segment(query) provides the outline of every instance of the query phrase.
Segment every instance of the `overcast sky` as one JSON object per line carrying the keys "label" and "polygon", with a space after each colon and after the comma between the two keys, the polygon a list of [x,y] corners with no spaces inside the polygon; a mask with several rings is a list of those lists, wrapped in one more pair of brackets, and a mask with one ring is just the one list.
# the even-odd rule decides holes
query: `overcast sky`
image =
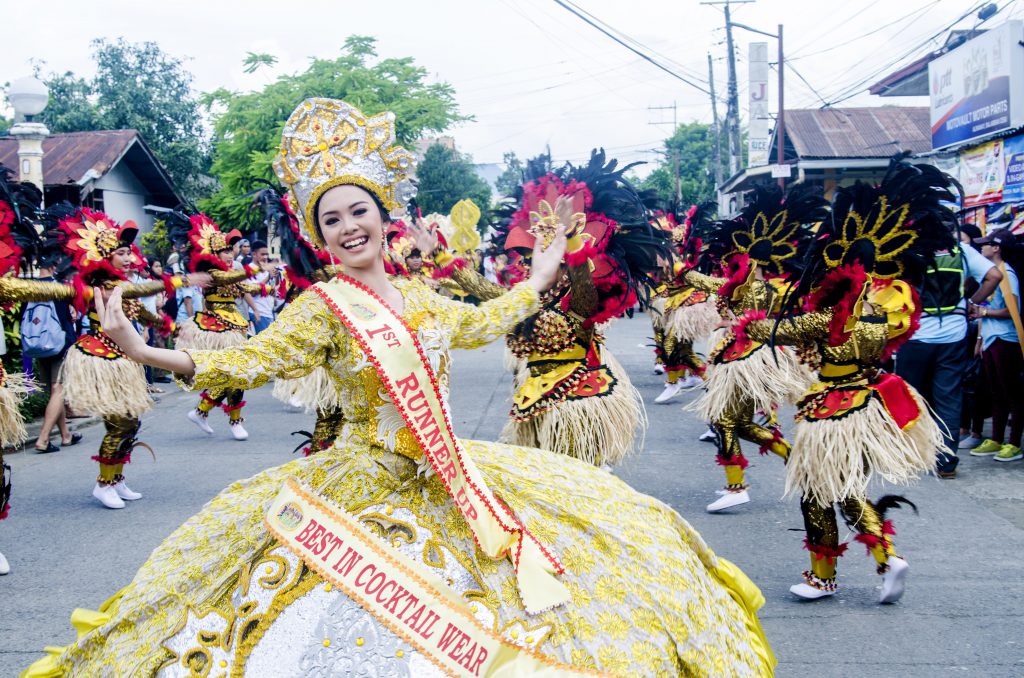
{"label": "overcast sky", "polygon": [[[476,118],[451,130],[460,149],[479,162],[500,162],[505,150],[531,157],[550,144],[555,159],[580,161],[598,144],[624,160],[656,160],[652,153],[672,129],[672,111],[649,108],[677,104],[678,122],[711,122],[710,96],[649,64],[590,27],[551,0],[293,0],[287,3],[258,0],[175,0],[156,3],[133,0],[49,0],[44,4],[9,1],[5,3],[4,59],[0,63],[0,83],[31,73],[31,59],[45,61],[44,69],[90,75],[89,42],[98,37],[156,41],[168,53],[185,59],[200,92],[222,87],[243,91],[257,89],[280,74],[302,71],[309,57],[333,58],[348,34],[375,35],[381,57],[411,56],[437,80],[453,84],[461,111]],[[958,17],[971,12],[957,27],[974,27],[977,0],[761,0],[733,6],[733,20],[770,32],[784,23],[787,59],[810,86],[786,69],[786,108],[817,107],[857,91],[941,44],[947,29]],[[712,53],[720,116],[724,116],[727,74],[722,8],[688,0],[575,0],[578,7],[644,45],[653,56],[700,87],[707,87],[707,53]],[[747,48],[752,40],[768,40],[770,60],[775,61],[776,42],[735,28],[741,109],[746,110]],[[276,67],[248,76],[241,71],[246,52],[267,52],[280,59]],[[836,106],[927,105],[923,99],[884,99],[861,93]],[[1009,18],[1024,18],[1024,1],[1001,0],[999,14],[985,25],[997,25]],[[770,109],[777,106],[773,69]]]}

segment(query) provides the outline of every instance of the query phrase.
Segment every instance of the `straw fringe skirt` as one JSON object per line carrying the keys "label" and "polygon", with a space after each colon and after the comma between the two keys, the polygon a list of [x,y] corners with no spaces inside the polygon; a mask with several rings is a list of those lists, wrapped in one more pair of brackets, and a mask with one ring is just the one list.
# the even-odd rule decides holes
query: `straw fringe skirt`
{"label": "straw fringe skirt", "polygon": [[906,485],[923,474],[933,471],[936,463],[936,452],[944,448],[942,432],[919,393],[910,389],[921,413],[917,421],[906,429],[901,429],[877,396],[872,396],[865,407],[836,419],[813,420],[803,419],[797,421],[793,441],[793,448],[786,466],[785,495],[801,494],[825,506],[847,498],[865,496],[872,476],[877,475],[892,484]]}
{"label": "straw fringe skirt", "polygon": [[[619,463],[637,448],[642,447],[642,438],[647,425],[647,419],[640,394],[630,381],[625,370],[606,347],[602,347],[602,361],[616,381],[613,391],[607,395],[568,400],[560,403],[554,408],[522,422],[510,418],[501,435],[501,440],[511,444],[543,448],[596,465]],[[515,381],[517,388],[525,377],[525,367],[517,375]],[[641,441],[637,445],[638,433]]]}
{"label": "straw fringe skirt", "polygon": [[240,345],[246,342],[246,333],[241,331],[228,331],[218,332],[206,330],[199,327],[192,318],[182,323],[175,341],[175,348],[181,350],[189,349],[204,350],[220,350]]}
{"label": "straw fringe skirt", "polygon": [[89,413],[103,417],[117,416],[138,418],[152,407],[153,402],[149,396],[143,366],[125,357],[112,359],[91,355],[73,345],[68,351],[61,369],[60,379],[63,384],[66,401],[78,413]]}
{"label": "straw fringe skirt", "polygon": [[672,309],[666,313],[664,328],[665,332],[684,341],[694,342],[703,339],[711,334],[722,319],[713,303],[708,301]]}
{"label": "straw fringe skirt", "polygon": [[720,363],[709,363],[705,378],[705,392],[685,408],[695,412],[703,421],[716,422],[742,398],[753,400],[754,409],[767,412],[774,406],[797,399],[813,381],[810,371],[798,360],[794,351],[763,345],[743,359]]}
{"label": "straw fringe skirt", "polygon": [[27,433],[24,419],[19,408],[21,402],[34,384],[32,380],[21,373],[8,373],[2,372],[3,383],[0,387],[0,445],[4,448],[21,445],[27,438]]}

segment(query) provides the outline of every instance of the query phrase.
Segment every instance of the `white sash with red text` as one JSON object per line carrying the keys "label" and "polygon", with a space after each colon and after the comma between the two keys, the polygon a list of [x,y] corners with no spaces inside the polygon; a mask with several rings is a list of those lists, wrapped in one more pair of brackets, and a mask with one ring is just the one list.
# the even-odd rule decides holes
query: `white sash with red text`
{"label": "white sash with red text", "polygon": [[512,512],[492,494],[472,460],[466,455],[454,434],[436,382],[416,335],[386,303],[365,286],[343,275],[327,283],[320,283],[311,287],[342,321],[372,363],[407,426],[472,530],[475,542],[485,554],[494,559],[508,557],[514,566],[518,588],[525,610],[531,615],[562,604],[569,599],[568,589],[554,576],[563,572],[562,566],[520,522]]}
{"label": "white sash with red text", "polygon": [[472,615],[465,600],[442,581],[370,532],[353,516],[331,506],[310,489],[289,478],[264,516],[267,527],[281,543],[326,580],[338,588],[384,625],[449,675],[470,678],[490,676],[539,676],[602,675],[595,671],[564,665],[528,649],[514,644],[482,626]]}

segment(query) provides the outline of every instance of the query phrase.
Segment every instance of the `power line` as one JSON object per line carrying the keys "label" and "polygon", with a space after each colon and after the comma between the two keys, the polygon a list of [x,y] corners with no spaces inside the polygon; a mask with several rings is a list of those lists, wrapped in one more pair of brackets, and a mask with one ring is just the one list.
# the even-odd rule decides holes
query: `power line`
{"label": "power line", "polygon": [[864,85],[874,80],[887,71],[893,69],[908,58],[914,55],[944,33],[950,30],[961,21],[977,11],[987,3],[982,0],[954,21],[939,30],[901,55],[872,72],[840,90],[833,95],[826,105],[831,106],[842,102],[855,96],[864,90]]}
{"label": "power line", "polygon": [[600,26],[575,8],[575,6],[565,0],[554,0],[555,3],[578,18],[594,28],[614,41],[666,73],[705,94],[711,94],[708,90],[676,72],[668,68],[641,51],[628,44]]}

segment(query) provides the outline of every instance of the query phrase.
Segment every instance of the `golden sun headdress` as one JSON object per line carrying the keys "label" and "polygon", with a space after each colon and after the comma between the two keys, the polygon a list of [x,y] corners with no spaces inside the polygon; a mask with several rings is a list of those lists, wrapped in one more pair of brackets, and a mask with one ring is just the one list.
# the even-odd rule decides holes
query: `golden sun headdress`
{"label": "golden sun headdress", "polygon": [[303,235],[313,243],[322,244],[317,234],[315,209],[319,200],[330,188],[341,185],[356,185],[372,193],[387,211],[403,208],[415,195],[416,187],[410,176],[415,164],[415,155],[395,143],[395,116],[388,112],[368,117],[347,102],[333,99],[311,98],[302,102],[289,117],[284,127],[279,153],[273,164],[277,178],[289,189],[289,199]]}
{"label": "golden sun headdress", "polygon": [[64,246],[74,259],[74,264],[80,271],[88,269],[106,260],[118,249],[130,246],[139,230],[133,221],[126,221],[122,226],[105,214],[82,206],[69,218],[62,221],[59,226],[64,235]]}

